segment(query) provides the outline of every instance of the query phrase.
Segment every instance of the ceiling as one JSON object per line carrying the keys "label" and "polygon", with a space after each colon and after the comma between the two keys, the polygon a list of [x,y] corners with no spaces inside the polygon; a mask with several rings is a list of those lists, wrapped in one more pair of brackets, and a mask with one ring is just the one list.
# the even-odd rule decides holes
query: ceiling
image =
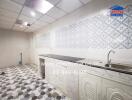
{"label": "ceiling", "polygon": [[[83,6],[91,0],[46,0],[48,1],[52,4],[55,6],[49,10],[46,14],[38,13],[40,12],[35,12],[36,14],[36,16],[34,17],[30,15],[30,13],[32,10],[33,9],[29,8],[24,4],[26,0],[0,0],[0,28],[7,29],[9,29],[17,31],[30,32],[34,32],[47,25],[54,22],[55,21],[66,15]],[[21,19],[22,20],[30,23],[32,25],[28,27],[20,27],[20,25],[15,24],[15,23],[17,19]]]}

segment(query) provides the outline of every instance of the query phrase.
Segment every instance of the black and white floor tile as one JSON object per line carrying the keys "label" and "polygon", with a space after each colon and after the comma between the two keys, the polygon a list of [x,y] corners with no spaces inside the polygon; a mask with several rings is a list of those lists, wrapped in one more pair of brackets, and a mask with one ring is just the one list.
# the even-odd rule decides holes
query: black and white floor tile
{"label": "black and white floor tile", "polygon": [[22,66],[14,66],[6,68],[0,69],[0,100],[68,100],[66,96],[65,96],[58,90],[51,85],[45,80],[40,78],[37,76],[35,68],[30,65],[24,65]]}

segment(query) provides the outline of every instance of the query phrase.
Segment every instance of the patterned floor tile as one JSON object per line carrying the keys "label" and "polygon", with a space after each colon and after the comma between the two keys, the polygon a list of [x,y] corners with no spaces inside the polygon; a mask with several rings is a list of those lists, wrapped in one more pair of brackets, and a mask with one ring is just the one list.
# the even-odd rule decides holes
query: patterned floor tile
{"label": "patterned floor tile", "polygon": [[0,100],[69,100],[62,93],[58,92],[58,90],[51,85],[45,80],[42,79],[38,77],[36,73],[38,71],[35,68],[29,65],[24,65],[22,66],[14,66],[3,69],[0,69]]}

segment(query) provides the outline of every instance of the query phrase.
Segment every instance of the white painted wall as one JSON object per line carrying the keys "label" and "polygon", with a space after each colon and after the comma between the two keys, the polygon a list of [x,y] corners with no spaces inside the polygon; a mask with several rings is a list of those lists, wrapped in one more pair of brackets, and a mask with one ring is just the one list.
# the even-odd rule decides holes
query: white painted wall
{"label": "white painted wall", "polygon": [[[109,7],[113,4],[117,4],[121,5],[125,3],[126,4],[132,3],[132,1],[131,0],[127,0],[127,3],[126,0],[91,0],[91,2],[90,2],[83,7],[68,15],[58,20],[52,24],[51,24],[35,33],[34,36],[34,42],[36,41],[36,37],[41,34],[45,34],[50,32],[53,33],[55,32],[53,31],[60,27],[64,26],[77,21],[88,16],[90,16],[102,10],[104,10]],[[48,53],[64,55],[74,56],[79,57],[83,57],[87,58],[96,59],[106,60],[106,56],[108,51],[108,49],[84,49],[78,48],[80,49],[72,48],[61,48],[47,47],[39,48],[35,46],[35,42],[33,47],[34,51],[34,59],[32,59],[33,62],[37,64],[38,64],[38,55],[41,54]],[[119,62],[123,63],[132,64],[132,49],[119,49],[114,51],[116,51],[116,53],[115,55],[111,55],[115,62]]]}
{"label": "white painted wall", "polygon": [[24,65],[26,63],[30,63],[30,38],[32,34],[30,32],[30,34],[22,32],[17,32],[9,30],[6,30],[0,29],[0,68],[3,67],[7,67],[13,65],[17,65],[19,63],[20,59],[20,52],[24,53],[23,54],[23,61]]}

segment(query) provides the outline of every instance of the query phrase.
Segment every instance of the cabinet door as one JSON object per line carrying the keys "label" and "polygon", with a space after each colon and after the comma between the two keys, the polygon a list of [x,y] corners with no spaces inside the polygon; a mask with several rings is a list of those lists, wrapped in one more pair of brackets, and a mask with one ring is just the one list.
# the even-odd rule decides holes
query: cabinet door
{"label": "cabinet door", "polygon": [[53,72],[53,64],[49,62],[45,61],[45,79],[50,82],[52,80]]}
{"label": "cabinet door", "polygon": [[124,85],[120,83],[108,80],[104,79],[103,80],[103,85],[102,83],[103,89],[103,100],[132,100],[132,87],[130,86]]}
{"label": "cabinet door", "polygon": [[82,100],[102,100],[101,97],[102,97],[101,92],[101,78],[87,73],[85,72],[80,72],[79,75],[79,99]]}
{"label": "cabinet door", "polygon": [[52,84],[57,88],[60,89],[62,92],[67,93],[66,86],[66,77],[65,73],[66,69],[64,66],[57,64],[56,64],[52,62],[46,62],[46,67],[45,65],[46,73],[46,80],[50,81],[48,82]]}
{"label": "cabinet door", "polygon": [[54,83],[58,88],[62,90],[63,93],[64,91],[65,95],[67,93],[66,86],[66,71],[65,73],[66,69],[64,66],[57,64],[55,64],[54,67],[55,71],[54,69],[54,76],[53,80],[54,78]]}
{"label": "cabinet door", "polygon": [[[79,93],[78,87],[79,89],[78,84],[78,71],[71,70],[70,68],[65,71],[67,71],[66,76],[66,84],[67,94],[71,99],[72,100],[79,100],[79,96],[77,95],[79,95],[78,91]],[[72,66],[71,65],[71,67],[72,67]]]}

